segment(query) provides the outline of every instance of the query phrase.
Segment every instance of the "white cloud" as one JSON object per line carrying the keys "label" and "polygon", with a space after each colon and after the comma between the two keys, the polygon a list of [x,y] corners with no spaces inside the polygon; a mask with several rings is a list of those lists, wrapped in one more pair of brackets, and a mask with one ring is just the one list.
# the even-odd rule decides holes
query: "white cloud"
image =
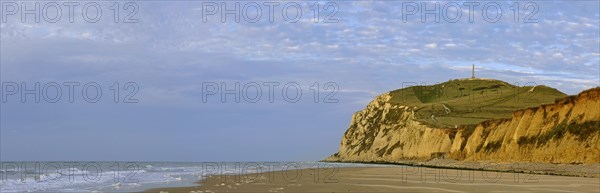
{"label": "white cloud", "polygon": [[561,53],[555,53],[551,56],[558,58],[563,58],[563,54]]}
{"label": "white cloud", "polygon": [[428,48],[433,49],[437,48],[437,44],[436,43],[432,43],[430,44],[426,44],[425,47]]}

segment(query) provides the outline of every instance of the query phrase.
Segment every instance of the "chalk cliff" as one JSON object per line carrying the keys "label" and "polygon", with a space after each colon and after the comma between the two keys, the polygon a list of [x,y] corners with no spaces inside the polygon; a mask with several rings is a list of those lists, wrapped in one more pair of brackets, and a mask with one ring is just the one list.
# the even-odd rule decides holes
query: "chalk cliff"
{"label": "chalk cliff", "polygon": [[[600,162],[599,146],[600,142],[600,87],[584,91],[575,96],[569,96],[554,100],[554,103],[539,105],[515,111],[506,118],[489,119],[475,124],[464,124],[451,127],[445,127],[428,124],[423,117],[418,115],[423,104],[414,105],[395,102],[394,95],[390,92],[378,96],[364,109],[354,114],[349,127],[342,139],[339,152],[329,157],[324,161],[361,162],[396,162],[404,160],[428,160],[436,158],[447,158],[459,160],[486,160],[498,162],[530,162],[553,163],[596,163]],[[448,111],[455,108],[443,106]],[[436,119],[432,112],[431,119]],[[531,92],[536,87],[530,87]]]}

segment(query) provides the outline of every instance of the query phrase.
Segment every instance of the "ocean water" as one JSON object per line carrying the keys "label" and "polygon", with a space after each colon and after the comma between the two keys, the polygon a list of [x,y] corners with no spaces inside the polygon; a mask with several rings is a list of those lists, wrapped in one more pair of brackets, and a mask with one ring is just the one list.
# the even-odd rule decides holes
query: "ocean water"
{"label": "ocean water", "polygon": [[152,188],[163,187],[171,187],[194,186],[196,182],[211,174],[243,174],[274,171],[313,168],[356,167],[398,167],[400,166],[371,164],[337,163],[309,162],[1,162],[0,192],[124,192],[140,191]]}

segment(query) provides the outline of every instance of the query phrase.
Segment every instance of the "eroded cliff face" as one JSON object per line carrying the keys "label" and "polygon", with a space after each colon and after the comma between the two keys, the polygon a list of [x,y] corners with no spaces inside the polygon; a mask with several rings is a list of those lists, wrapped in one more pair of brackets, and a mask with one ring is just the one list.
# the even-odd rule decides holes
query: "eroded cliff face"
{"label": "eroded cliff face", "polygon": [[388,102],[391,97],[388,93],[378,96],[364,109],[354,114],[349,128],[343,136],[339,152],[329,157],[325,161],[376,162],[393,162],[409,160],[427,160],[441,157],[462,160],[488,160],[498,162],[531,162],[554,163],[600,163],[600,88],[595,88],[583,92],[576,96],[571,96],[558,100],[552,104],[515,111],[511,118],[490,120],[474,125],[465,125],[454,128],[432,128],[417,121],[414,114],[414,107],[396,105]]}

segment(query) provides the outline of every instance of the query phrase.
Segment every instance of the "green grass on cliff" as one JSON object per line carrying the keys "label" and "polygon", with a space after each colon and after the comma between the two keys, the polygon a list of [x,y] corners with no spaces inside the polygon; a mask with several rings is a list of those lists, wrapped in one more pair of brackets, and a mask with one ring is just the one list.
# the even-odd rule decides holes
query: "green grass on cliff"
{"label": "green grass on cliff", "polygon": [[577,138],[577,140],[584,141],[588,140],[589,136],[594,136],[600,134],[600,121],[587,121],[589,122],[568,124],[564,122],[561,123],[552,128],[551,130],[538,136],[523,136],[518,139],[517,143],[521,146],[531,145],[542,146],[546,144],[553,139],[562,139],[566,133],[569,133]]}
{"label": "green grass on cliff", "polygon": [[481,79],[458,79],[434,85],[422,86],[413,86],[389,92],[392,96],[391,103],[417,107],[416,114],[418,120],[426,124],[437,127],[453,128],[456,125],[462,125],[475,124],[490,119],[505,118],[509,118],[515,110],[552,103],[557,99],[567,96],[567,95],[553,88],[541,85],[536,86],[532,83],[521,86],[513,85],[499,80]]}

